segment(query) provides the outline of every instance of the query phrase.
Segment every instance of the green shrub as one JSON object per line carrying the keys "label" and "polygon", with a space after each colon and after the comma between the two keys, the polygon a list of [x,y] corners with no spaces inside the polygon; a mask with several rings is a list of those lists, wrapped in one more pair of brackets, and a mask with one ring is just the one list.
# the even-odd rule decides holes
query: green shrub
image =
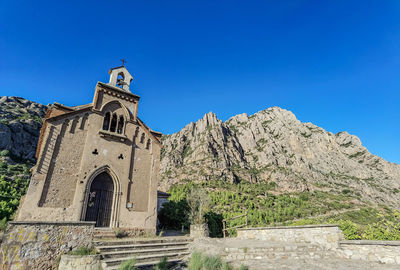
{"label": "green shrub", "polygon": [[154,270],[167,270],[168,268],[168,261],[166,256],[164,256],[161,260],[154,268]]}
{"label": "green shrub", "polygon": [[82,246],[77,248],[76,249],[69,252],[68,254],[71,255],[78,255],[82,256],[89,255],[94,255],[98,253],[98,251],[94,248],[89,248]]}
{"label": "green shrub", "polygon": [[173,229],[180,230],[182,226],[189,229],[189,207],[185,199],[177,201],[169,201],[166,203],[164,203],[158,214],[158,218],[160,223],[161,228],[169,229]]}
{"label": "green shrub", "polygon": [[188,266],[188,270],[201,270],[202,268],[202,254],[200,252],[194,251],[196,252],[193,252],[189,261]]}
{"label": "green shrub", "polygon": [[375,240],[400,240],[400,212],[396,211],[390,215],[391,214],[383,215],[384,214],[379,215],[379,221],[371,224],[367,225],[362,234],[362,239]]}
{"label": "green shrub", "polygon": [[0,231],[5,231],[5,228],[6,230],[8,224],[7,219],[5,216],[1,221],[0,219]]}
{"label": "green shrub", "polygon": [[239,270],[247,270],[248,269],[245,265],[241,264]]}
{"label": "green shrub", "polygon": [[137,270],[136,266],[135,268],[136,260],[133,258],[130,259],[121,263],[121,264],[119,268],[119,270]]}
{"label": "green shrub", "polygon": [[5,156],[9,156],[10,155],[10,151],[8,150],[3,150],[1,151],[0,152],[0,156],[4,157]]}
{"label": "green shrub", "polygon": [[207,270],[213,270],[220,269],[222,266],[222,262],[220,258],[216,256],[204,256],[203,258],[202,265],[202,269]]}
{"label": "green shrub", "polygon": [[222,237],[223,235],[222,229],[223,225],[222,224],[223,216],[214,212],[209,212],[205,214],[205,218],[208,225],[209,231],[209,236],[212,237]]}
{"label": "green shrub", "polygon": [[209,255],[203,254],[197,251],[193,252],[188,264],[188,270],[231,270],[234,268],[221,260],[220,257],[216,256]]}
{"label": "green shrub", "polygon": [[360,228],[358,225],[351,221],[347,220],[339,220],[337,222],[344,235],[346,239],[351,240],[356,240],[361,239],[360,232]]}
{"label": "green shrub", "polygon": [[232,266],[225,262],[223,262],[221,269],[222,270],[233,270],[233,267]]}
{"label": "green shrub", "polygon": [[127,236],[126,232],[122,230],[118,229],[115,229],[114,232],[116,237],[118,238],[122,238]]}

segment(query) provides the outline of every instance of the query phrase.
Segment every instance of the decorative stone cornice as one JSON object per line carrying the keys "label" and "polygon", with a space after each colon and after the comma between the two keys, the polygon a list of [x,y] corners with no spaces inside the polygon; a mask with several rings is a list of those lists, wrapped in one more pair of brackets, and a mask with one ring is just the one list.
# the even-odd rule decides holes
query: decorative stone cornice
{"label": "decorative stone cornice", "polygon": [[107,84],[100,82],[98,82],[98,86],[102,86],[97,88],[97,89],[99,92],[103,92],[107,94],[121,99],[126,100],[130,102],[136,103],[140,98],[140,96],[124,91],[121,89],[117,87]]}

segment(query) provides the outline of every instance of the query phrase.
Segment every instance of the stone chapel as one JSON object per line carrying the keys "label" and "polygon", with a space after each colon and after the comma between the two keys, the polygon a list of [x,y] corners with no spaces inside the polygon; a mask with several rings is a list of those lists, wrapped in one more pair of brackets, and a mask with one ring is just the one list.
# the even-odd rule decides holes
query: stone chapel
{"label": "stone chapel", "polygon": [[54,103],[47,112],[41,131],[36,154],[37,163],[32,169],[32,176],[27,193],[22,201],[16,217],[17,221],[50,221],[66,222],[89,221],[95,222],[97,227],[117,227],[129,230],[155,231],[157,216],[157,190],[161,143],[160,144],[161,133],[153,131],[137,117],[140,96],[131,93],[130,86],[133,78],[124,65],[109,70],[110,78],[109,83],[97,82],[92,103],[84,105],[72,107]]}

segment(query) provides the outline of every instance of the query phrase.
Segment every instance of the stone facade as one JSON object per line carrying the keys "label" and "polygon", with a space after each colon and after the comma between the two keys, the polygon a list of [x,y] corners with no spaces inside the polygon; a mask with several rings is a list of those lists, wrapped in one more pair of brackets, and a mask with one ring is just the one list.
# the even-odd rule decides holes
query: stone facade
{"label": "stone facade", "polygon": [[129,87],[132,77],[124,66],[110,70],[110,83],[97,83],[92,104],[70,107],[56,103],[48,110],[42,127],[37,150],[37,165],[33,167],[30,185],[18,212],[16,221],[95,221],[97,227],[114,227],[151,232],[155,231],[157,216],[157,193],[159,162],[161,145],[160,140],[161,134],[153,131],[138,118],[138,105],[140,97],[130,92]]}
{"label": "stone facade", "polygon": [[84,247],[91,248],[93,239],[94,222],[64,222],[60,223],[54,222],[10,222],[3,237],[0,260],[1,269],[56,269],[57,259],[60,255],[68,252],[78,247]]}

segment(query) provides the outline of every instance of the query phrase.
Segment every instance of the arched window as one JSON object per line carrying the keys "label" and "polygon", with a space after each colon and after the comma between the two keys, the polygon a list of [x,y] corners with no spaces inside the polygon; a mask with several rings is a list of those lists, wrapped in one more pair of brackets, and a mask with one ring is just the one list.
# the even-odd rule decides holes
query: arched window
{"label": "arched window", "polygon": [[145,134],[143,133],[142,133],[140,141],[140,143],[144,143],[145,138]]}
{"label": "arched window", "polygon": [[110,132],[114,132],[116,131],[117,121],[117,116],[118,115],[114,114],[113,113],[110,127]]}
{"label": "arched window", "polygon": [[103,130],[107,130],[109,129],[110,121],[110,112],[107,112],[105,115],[103,122]]}
{"label": "arched window", "polygon": [[149,139],[147,140],[146,149],[150,149],[151,144],[151,140]]}
{"label": "arched window", "polygon": [[117,130],[117,133],[120,134],[122,133],[124,124],[124,120],[123,116],[120,116],[119,118]]}

